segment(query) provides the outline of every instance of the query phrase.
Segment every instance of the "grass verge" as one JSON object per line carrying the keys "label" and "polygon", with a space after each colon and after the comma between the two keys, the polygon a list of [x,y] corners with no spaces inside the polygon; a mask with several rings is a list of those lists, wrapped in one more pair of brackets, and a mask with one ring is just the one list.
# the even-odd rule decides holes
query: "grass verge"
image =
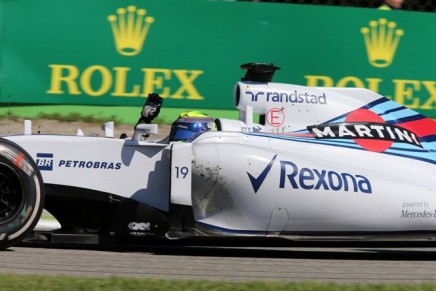
{"label": "grass verge", "polygon": [[230,290],[248,290],[252,291],[269,290],[327,291],[338,290],[348,291],[354,290],[365,291],[369,290],[386,291],[406,291],[414,290],[419,291],[436,290],[436,285],[428,284],[407,285],[393,284],[359,284],[307,283],[261,282],[250,282],[238,283],[206,281],[180,280],[169,280],[126,278],[121,277],[99,278],[91,278],[64,276],[47,276],[25,275],[0,275],[0,290],[103,290],[107,291],[114,290],[185,290],[194,290],[198,291],[203,290],[211,291]]}

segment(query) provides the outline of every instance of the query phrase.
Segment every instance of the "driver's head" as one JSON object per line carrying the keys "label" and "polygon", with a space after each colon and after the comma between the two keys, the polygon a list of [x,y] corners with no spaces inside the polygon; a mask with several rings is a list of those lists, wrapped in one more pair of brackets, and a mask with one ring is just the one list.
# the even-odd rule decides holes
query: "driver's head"
{"label": "driver's head", "polygon": [[198,133],[201,132],[213,130],[216,130],[216,126],[213,118],[210,117],[206,114],[202,113],[198,111],[185,111],[180,114],[176,121],[174,121],[171,127],[171,131],[169,137],[170,141],[180,141],[188,139]]}

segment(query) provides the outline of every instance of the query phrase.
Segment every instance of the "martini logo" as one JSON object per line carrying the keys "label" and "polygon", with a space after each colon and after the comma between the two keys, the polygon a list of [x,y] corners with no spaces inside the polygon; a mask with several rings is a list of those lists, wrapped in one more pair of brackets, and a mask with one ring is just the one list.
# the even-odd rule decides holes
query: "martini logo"
{"label": "martini logo", "polygon": [[371,111],[364,109],[359,109],[349,114],[343,123],[308,126],[308,130],[313,134],[316,139],[352,139],[363,148],[370,151],[378,152],[382,152],[390,148],[394,142],[405,143],[417,146],[422,148],[422,146],[418,140],[416,134],[404,128],[386,123],[381,117]]}
{"label": "martini logo", "polygon": [[382,18],[377,21],[373,20],[369,22],[369,27],[365,27],[361,28],[361,32],[363,35],[368,57],[369,62],[372,66],[382,68],[390,66],[394,57],[401,37],[405,32],[401,29],[396,29],[397,24],[393,21],[389,21],[386,19]]}
{"label": "martini logo", "polygon": [[139,54],[141,51],[151,25],[154,21],[154,17],[145,17],[146,13],[146,9],[138,9],[134,6],[129,6],[126,8],[121,8],[117,9],[117,15],[112,15],[108,16],[108,20],[111,24],[117,52],[122,55],[127,56],[133,56]]}

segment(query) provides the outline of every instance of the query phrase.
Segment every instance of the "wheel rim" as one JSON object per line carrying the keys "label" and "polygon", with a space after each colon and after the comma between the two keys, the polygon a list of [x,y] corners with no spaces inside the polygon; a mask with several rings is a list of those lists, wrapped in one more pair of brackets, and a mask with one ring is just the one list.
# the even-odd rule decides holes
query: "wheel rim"
{"label": "wheel rim", "polygon": [[21,210],[23,202],[23,196],[22,185],[19,178],[17,174],[13,169],[6,165],[0,165],[0,224],[6,223],[14,218]]}

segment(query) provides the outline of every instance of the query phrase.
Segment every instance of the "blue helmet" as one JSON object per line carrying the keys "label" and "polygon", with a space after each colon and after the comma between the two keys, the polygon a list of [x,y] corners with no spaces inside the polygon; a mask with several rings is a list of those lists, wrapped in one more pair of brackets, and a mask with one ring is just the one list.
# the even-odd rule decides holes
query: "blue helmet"
{"label": "blue helmet", "polygon": [[190,138],[198,133],[212,130],[216,130],[216,126],[213,119],[206,114],[201,113],[198,111],[186,111],[181,113],[176,121],[174,121],[171,127],[171,131],[169,137],[170,141],[179,141],[186,140]]}

